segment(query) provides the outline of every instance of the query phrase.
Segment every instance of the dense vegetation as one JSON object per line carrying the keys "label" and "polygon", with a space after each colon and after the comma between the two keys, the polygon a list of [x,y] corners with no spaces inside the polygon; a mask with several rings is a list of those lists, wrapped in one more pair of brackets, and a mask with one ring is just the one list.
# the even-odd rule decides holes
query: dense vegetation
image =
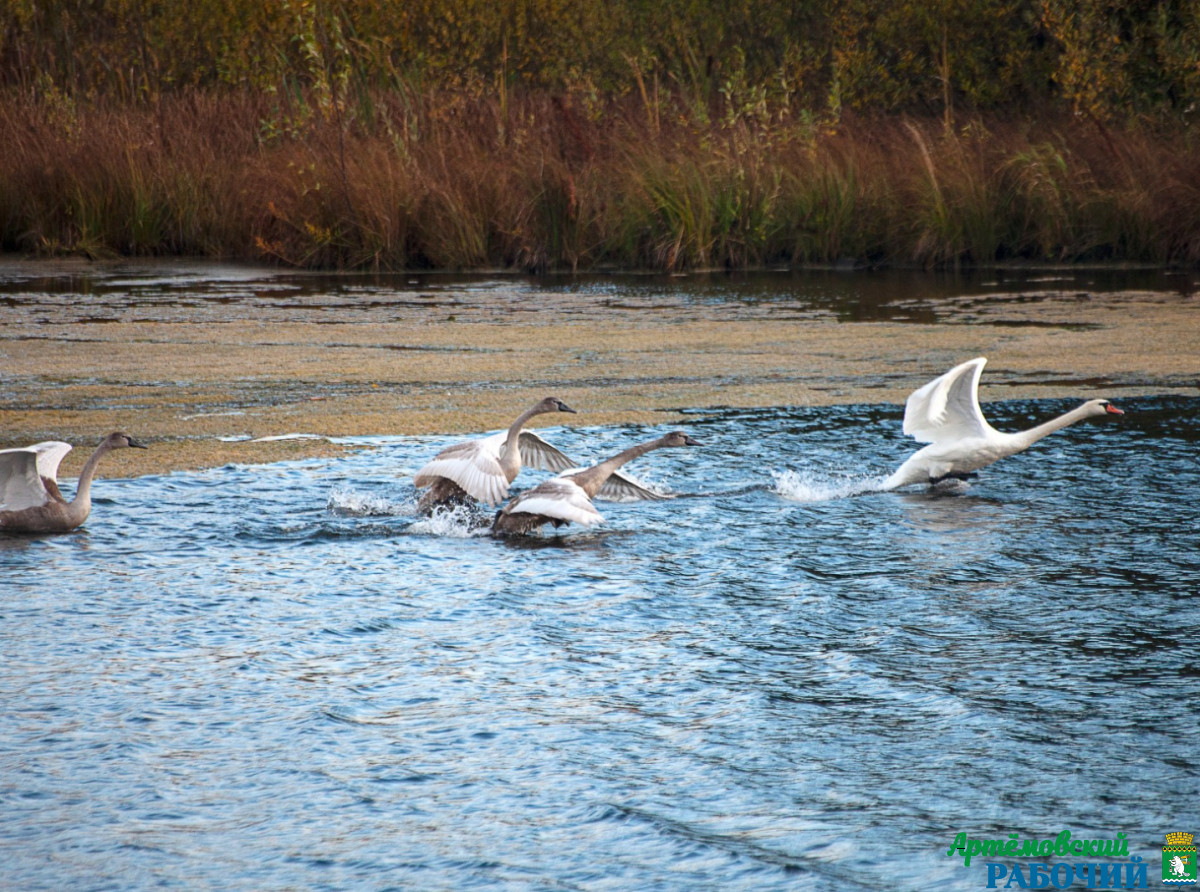
{"label": "dense vegetation", "polygon": [[737,0],[722,3],[669,0],[140,0],[1,0],[0,82],[138,100],[187,87],[233,87],[272,91],[334,80],[355,91],[382,88],[465,90],[478,96],[524,87],[595,97],[668,88],[704,104],[725,93],[735,100],[784,103],[812,110],[926,111],[1040,107],[1048,101],[1101,119],[1142,114],[1194,117],[1200,98],[1200,4],[1190,0]]}
{"label": "dense vegetation", "polygon": [[1193,123],[1200,101],[1200,3],[1084,0],[747,0],[718,4],[684,0],[188,0],[0,0],[0,249],[48,252],[190,253],[275,259],[302,265],[589,267],[609,265],[666,268],[858,260],[934,264],[1015,259],[1200,262],[1200,160]]}

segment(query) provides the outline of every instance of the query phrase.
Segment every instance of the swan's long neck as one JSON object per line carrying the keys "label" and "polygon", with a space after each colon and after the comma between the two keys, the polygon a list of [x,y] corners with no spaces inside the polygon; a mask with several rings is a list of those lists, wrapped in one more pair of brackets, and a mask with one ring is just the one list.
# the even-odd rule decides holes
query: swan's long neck
{"label": "swan's long neck", "polygon": [[626,463],[664,445],[664,438],[641,444],[630,448],[597,465],[571,476],[571,480],[582,488],[590,499],[594,497],[613,473]]}
{"label": "swan's long neck", "polygon": [[538,406],[534,406],[520,415],[508,430],[504,452],[500,459],[500,465],[509,483],[513,482],[521,469],[521,461],[519,447],[519,438],[524,425],[534,416],[541,414],[541,410]]}
{"label": "swan's long neck", "polygon": [[1014,447],[1013,452],[1021,451],[1043,438],[1088,417],[1091,413],[1087,404],[1083,404],[1073,410],[1027,430],[1008,435],[1010,442]]}
{"label": "swan's long neck", "polygon": [[86,462],[81,471],[74,499],[68,505],[72,520],[80,524],[86,519],[90,512],[91,505],[90,498],[91,485],[100,460],[112,448],[106,440],[93,453]]}

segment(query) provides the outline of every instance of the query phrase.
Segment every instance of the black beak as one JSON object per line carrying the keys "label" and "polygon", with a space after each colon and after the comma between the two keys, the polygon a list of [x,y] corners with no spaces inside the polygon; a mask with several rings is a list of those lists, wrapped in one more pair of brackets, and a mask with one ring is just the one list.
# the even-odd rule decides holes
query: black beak
{"label": "black beak", "polygon": [[128,437],[128,446],[133,448],[137,448],[144,449],[149,448],[144,444],[137,441],[130,437]]}
{"label": "black beak", "polygon": [[689,436],[685,436],[685,445],[690,446],[699,446],[703,445],[701,442]]}
{"label": "black beak", "polygon": [[564,403],[559,400],[558,407],[559,411],[564,412],[575,414],[579,414],[575,410],[571,408]]}

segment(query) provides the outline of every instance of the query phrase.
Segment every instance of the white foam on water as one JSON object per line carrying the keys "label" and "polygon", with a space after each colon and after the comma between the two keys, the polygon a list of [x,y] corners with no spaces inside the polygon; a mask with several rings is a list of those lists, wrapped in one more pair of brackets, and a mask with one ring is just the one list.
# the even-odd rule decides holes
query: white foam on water
{"label": "white foam on water", "polygon": [[845,498],[868,492],[878,491],[886,478],[878,475],[851,475],[835,476],[808,471],[785,470],[771,473],[775,483],[773,491],[787,499],[800,502],[819,502]]}
{"label": "white foam on water", "polygon": [[466,506],[436,507],[431,514],[412,523],[407,529],[410,533],[453,538],[469,538],[490,535],[490,524],[480,515],[478,511]]}
{"label": "white foam on water", "polygon": [[395,500],[345,487],[336,487],[330,492],[327,502],[327,509],[333,513],[345,516],[382,516],[411,515],[415,513],[416,506],[413,500]]}

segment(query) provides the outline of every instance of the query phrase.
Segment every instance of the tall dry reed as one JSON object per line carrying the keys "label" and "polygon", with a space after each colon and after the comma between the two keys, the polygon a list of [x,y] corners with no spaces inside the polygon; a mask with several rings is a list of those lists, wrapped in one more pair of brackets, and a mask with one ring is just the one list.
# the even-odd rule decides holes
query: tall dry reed
{"label": "tall dry reed", "polygon": [[270,261],[305,267],[584,269],[617,267],[667,270],[856,261],[934,266],[1015,260],[1200,263],[1200,154],[1186,132],[1117,131],[1079,120],[1053,129],[1020,122],[977,120],[951,131],[939,120],[841,120],[836,126],[782,114],[701,114],[669,97],[618,102],[586,103],[548,94],[506,95],[503,102],[447,93],[417,95],[396,90],[347,107],[317,96],[195,92],[136,106],[76,105],[61,97],[9,95],[0,108],[0,248],[37,254],[185,254]]}

